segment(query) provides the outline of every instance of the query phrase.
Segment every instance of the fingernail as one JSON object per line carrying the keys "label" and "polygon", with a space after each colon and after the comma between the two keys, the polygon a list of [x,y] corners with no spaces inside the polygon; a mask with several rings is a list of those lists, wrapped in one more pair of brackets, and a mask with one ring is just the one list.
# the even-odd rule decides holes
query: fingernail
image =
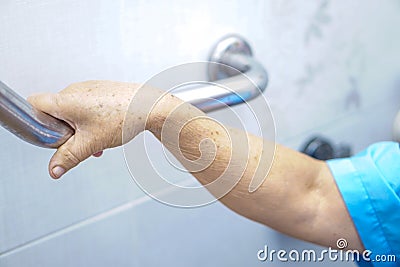
{"label": "fingernail", "polygon": [[53,175],[57,178],[59,178],[65,173],[65,169],[59,166],[57,166],[53,168],[52,171]]}

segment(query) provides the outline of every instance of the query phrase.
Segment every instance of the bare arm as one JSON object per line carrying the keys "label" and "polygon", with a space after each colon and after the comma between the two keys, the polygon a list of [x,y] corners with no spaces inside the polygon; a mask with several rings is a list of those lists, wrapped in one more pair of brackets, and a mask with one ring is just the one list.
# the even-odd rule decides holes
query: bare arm
{"label": "bare arm", "polygon": [[[184,151],[183,156],[190,159],[200,158],[199,144],[202,140],[211,139],[216,145],[217,149],[215,159],[209,167],[202,171],[191,173],[203,184],[207,184],[218,178],[223,171],[230,173],[232,178],[241,173],[236,164],[230,164],[231,153],[242,153],[244,162],[248,159],[248,164],[238,184],[226,195],[220,199],[229,208],[246,217],[269,226],[281,232],[300,239],[326,246],[336,247],[336,241],[340,238],[345,238],[349,244],[349,248],[362,249],[358,236],[328,167],[325,162],[316,160],[296,151],[277,144],[272,165],[267,177],[262,185],[254,192],[249,192],[249,183],[259,175],[266,175],[270,163],[267,156],[262,157],[263,153],[267,155],[274,145],[256,136],[245,134],[250,145],[241,147],[240,151],[232,151],[232,136],[237,136],[236,140],[241,140],[242,131],[226,127],[222,127],[219,123],[202,116],[201,112],[188,104],[182,104],[181,100],[169,95],[154,109],[147,128],[184,164],[185,160],[179,152]],[[189,122],[180,131],[179,143],[170,141],[176,139],[168,137],[175,135],[175,130],[168,131],[161,133],[163,126],[175,123],[177,127],[165,127],[169,129],[179,129],[182,121]],[[265,161],[258,162],[259,157]]]}
{"label": "bare arm", "polygon": [[[223,126],[217,122],[206,117],[201,111],[173,96],[167,94],[155,105],[150,114],[128,113],[127,120],[136,125],[129,139],[134,137],[139,132],[137,129],[149,130],[170,150],[179,161],[190,170],[190,163],[200,158],[207,162],[211,157],[212,161],[204,170],[191,173],[204,185],[216,180],[224,173],[225,177],[240,178],[239,182],[230,192],[219,200],[234,211],[248,218],[264,224],[291,236],[325,246],[336,247],[337,238],[344,238],[348,241],[349,249],[362,249],[362,245],[332,176],[326,164],[277,144],[272,165],[267,159],[274,145],[267,141],[239,130]],[[30,102],[38,108],[71,124],[76,130],[75,136],[57,150],[49,165],[50,173],[54,179],[60,177],[53,170],[57,166],[62,168],[61,175],[95,153],[104,149],[121,145],[123,140],[114,136],[121,136],[122,125],[129,102],[139,97],[135,85],[130,84],[99,81],[74,84],[59,94],[53,95],[43,95],[30,98]],[[212,142],[216,153],[201,153],[200,144],[204,140]],[[267,178],[255,192],[248,192],[251,179],[260,179]],[[247,146],[232,145],[232,140],[247,140]],[[160,91],[147,89],[146,94],[161,95]],[[232,156],[237,162],[246,161],[247,165],[232,164]],[[116,103],[121,105],[121,113],[115,112]],[[106,129],[100,133],[94,133],[94,128]],[[148,116],[148,120],[144,122],[137,119]],[[113,122],[110,126],[110,111],[113,117]],[[81,102],[82,96],[88,101]],[[177,133],[178,128],[179,138],[175,138]]]}

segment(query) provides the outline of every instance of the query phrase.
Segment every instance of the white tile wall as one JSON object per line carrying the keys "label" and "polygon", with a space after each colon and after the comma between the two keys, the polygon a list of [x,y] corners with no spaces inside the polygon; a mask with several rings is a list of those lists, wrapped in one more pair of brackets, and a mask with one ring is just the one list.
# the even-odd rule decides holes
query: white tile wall
{"label": "white tile wall", "polygon": [[[257,58],[267,67],[271,82],[266,92],[275,120],[278,141],[296,149],[311,135],[321,133],[337,142],[348,142],[356,152],[372,142],[391,139],[392,120],[400,106],[400,27],[400,4],[399,0],[377,1],[238,1],[189,1],[65,0],[2,0],[0,4],[0,78],[24,96],[40,91],[58,91],[70,83],[90,79],[108,79],[143,82],[154,74],[175,64],[206,59],[209,50],[216,40],[228,33],[240,33],[249,40]],[[90,159],[59,181],[52,181],[47,175],[47,162],[52,152],[23,143],[0,128],[0,266],[228,266],[257,266],[256,251],[265,244],[278,248],[304,247],[309,245],[283,236],[240,217],[219,204],[193,210],[184,210],[168,207],[147,199],[130,178],[120,149],[109,150],[102,159]],[[224,110],[217,117],[224,117]],[[276,262],[270,266],[281,266]]]}
{"label": "white tile wall", "polygon": [[[304,249],[314,249],[319,252],[321,248],[310,245],[279,234],[259,224],[251,223],[246,219],[229,211],[226,207],[218,203],[199,209],[179,209],[164,205],[154,201],[147,201],[137,206],[133,209],[128,205],[123,206],[118,211],[103,219],[96,218],[87,224],[83,223],[71,229],[66,229],[47,238],[42,241],[30,245],[26,248],[8,253],[3,262],[5,266],[63,266],[67,267],[84,266],[175,266],[179,267],[192,266],[238,266],[281,266],[280,262],[260,262],[255,255],[257,251],[263,248],[265,244],[273,244],[274,249],[296,249],[300,251]],[[343,263],[327,263],[326,266],[343,266]],[[302,264],[308,266],[319,266],[319,262]]]}

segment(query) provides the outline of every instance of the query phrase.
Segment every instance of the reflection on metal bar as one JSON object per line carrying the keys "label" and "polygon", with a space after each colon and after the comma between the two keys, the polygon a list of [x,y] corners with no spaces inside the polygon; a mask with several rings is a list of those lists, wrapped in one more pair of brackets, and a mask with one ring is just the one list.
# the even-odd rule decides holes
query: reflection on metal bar
{"label": "reflection on metal bar", "polygon": [[220,40],[212,50],[209,61],[221,64],[209,64],[208,72],[209,80],[214,82],[215,86],[211,84],[185,90],[173,94],[179,98],[194,105],[205,112],[207,112],[242,103],[252,99],[258,96],[266,89],[268,82],[268,76],[266,71],[262,65],[253,58],[250,45],[241,37],[237,35],[230,35]]}
{"label": "reflection on metal bar", "polygon": [[37,110],[32,107],[27,101],[17,94],[6,85],[0,81],[0,122],[2,126],[23,140],[35,145],[42,147],[53,148],[57,148],[70,138],[74,132],[67,124],[51,116]]}
{"label": "reflection on metal bar", "polygon": [[215,81],[215,85],[211,84],[191,88],[173,93],[173,94],[181,99],[194,105],[203,111],[208,112],[220,109],[229,106],[239,104],[257,97],[267,87],[267,74],[262,66],[250,56],[236,54],[232,54],[229,59],[231,62],[222,61],[226,64],[232,63],[228,65],[236,68],[234,69],[248,69],[244,72],[246,76],[240,74],[227,78]]}
{"label": "reflection on metal bar", "polygon": [[[222,64],[210,64],[209,73],[210,80],[214,82],[216,85],[209,84],[173,93],[178,97],[196,106],[203,111],[208,112],[247,101],[254,98],[264,91],[267,85],[268,77],[264,68],[252,57],[249,45],[241,38],[237,36],[229,36],[218,43],[210,57],[210,61]],[[30,143],[41,147],[52,148],[57,148],[70,138],[74,133],[73,129],[64,122],[33,108],[27,101],[17,94],[6,85],[0,81],[0,124],[5,128],[23,140]],[[242,75],[243,72],[246,76]]]}

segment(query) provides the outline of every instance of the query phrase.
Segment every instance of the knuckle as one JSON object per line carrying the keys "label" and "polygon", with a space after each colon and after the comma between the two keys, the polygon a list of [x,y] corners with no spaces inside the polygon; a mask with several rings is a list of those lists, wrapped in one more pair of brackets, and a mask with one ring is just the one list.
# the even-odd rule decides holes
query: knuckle
{"label": "knuckle", "polygon": [[64,161],[66,161],[75,166],[79,164],[82,160],[80,158],[77,154],[73,152],[67,147],[62,146],[62,147],[59,148],[59,151],[64,159]]}

